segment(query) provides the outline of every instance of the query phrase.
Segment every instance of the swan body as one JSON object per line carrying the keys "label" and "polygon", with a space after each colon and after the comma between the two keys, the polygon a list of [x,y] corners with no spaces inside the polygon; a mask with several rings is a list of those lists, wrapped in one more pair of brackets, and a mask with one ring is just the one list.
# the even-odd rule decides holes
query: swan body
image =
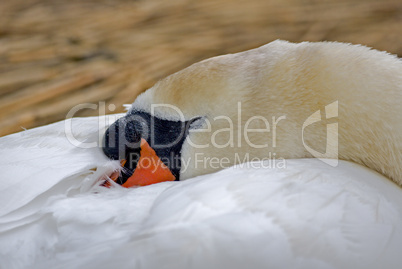
{"label": "swan body", "polygon": [[[340,161],[337,167],[332,167],[317,159],[286,160],[286,167],[276,168],[260,162],[237,166],[215,173],[197,177],[181,182],[165,182],[144,187],[127,189],[116,184],[109,188],[99,186],[102,175],[110,173],[119,165],[103,156],[99,147],[88,149],[85,144],[98,140],[104,129],[101,123],[114,121],[101,117],[97,118],[77,118],[0,138],[1,179],[0,196],[2,206],[0,210],[0,268],[209,268],[277,268],[281,267],[308,268],[399,268],[402,237],[402,190],[383,176],[367,168],[350,162]],[[81,141],[81,147],[68,138],[65,127],[71,125],[76,141]]]}

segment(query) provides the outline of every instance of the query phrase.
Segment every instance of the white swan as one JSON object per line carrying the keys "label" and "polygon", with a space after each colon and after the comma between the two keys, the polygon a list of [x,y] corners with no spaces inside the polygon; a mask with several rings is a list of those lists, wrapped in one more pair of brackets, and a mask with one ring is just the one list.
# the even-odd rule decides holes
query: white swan
{"label": "white swan", "polygon": [[[137,142],[146,140],[170,169],[173,175],[170,179],[185,179],[223,169],[219,166],[210,161],[213,157],[232,165],[249,157],[262,159],[270,155],[279,158],[304,158],[315,157],[341,159],[362,164],[383,174],[401,185],[402,179],[402,61],[395,56],[360,46],[334,42],[302,43],[296,44],[278,40],[261,47],[244,52],[216,57],[197,63],[162,80],[137,98],[126,116],[114,124],[106,134],[104,153],[114,159],[127,159],[127,154],[138,153]],[[130,185],[141,185],[141,173],[134,169],[141,160],[134,159],[126,163],[126,168],[120,181]],[[174,161],[176,157],[183,160],[181,164]]]}
{"label": "white swan", "polygon": [[[183,182],[165,182],[139,188],[127,189],[114,184],[112,188],[100,187],[100,178],[113,172],[119,165],[104,156],[99,145],[107,125],[117,118],[99,117],[74,119],[0,138],[0,268],[139,268],[248,268],[400,268],[399,250],[402,244],[402,189],[380,174],[357,164],[340,160],[337,167],[332,167],[317,159],[286,160],[286,167],[257,167],[270,165],[269,161],[253,163],[224,170],[220,172],[189,179]],[[385,175],[398,175],[398,167]],[[396,131],[392,139],[398,136],[398,123],[392,127]],[[200,115],[196,113],[185,115],[191,118]],[[390,58],[385,54],[378,54],[379,58]],[[400,101],[400,95],[395,94],[394,99]]]}

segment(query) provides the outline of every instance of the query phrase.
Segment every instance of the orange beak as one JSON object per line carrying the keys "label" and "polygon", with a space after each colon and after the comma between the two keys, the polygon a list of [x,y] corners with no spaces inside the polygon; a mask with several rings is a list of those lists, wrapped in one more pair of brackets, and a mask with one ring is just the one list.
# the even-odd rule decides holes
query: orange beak
{"label": "orange beak", "polygon": [[[141,140],[140,148],[141,147],[139,160],[133,174],[121,185],[127,188],[131,187],[140,186],[144,186],[166,181],[173,181],[176,179],[170,170],[161,160],[150,146],[146,140],[142,139]],[[115,182],[118,178],[118,173],[114,173],[110,178]],[[126,160],[122,160],[120,165],[124,166],[127,161]],[[106,183],[105,186],[109,186]]]}

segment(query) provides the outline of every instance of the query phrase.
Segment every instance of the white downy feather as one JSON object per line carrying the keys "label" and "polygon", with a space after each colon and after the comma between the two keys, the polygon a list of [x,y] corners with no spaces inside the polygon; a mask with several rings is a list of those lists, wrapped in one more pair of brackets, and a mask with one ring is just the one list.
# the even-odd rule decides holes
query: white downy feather
{"label": "white downy feather", "polygon": [[[286,160],[286,168],[253,168],[251,164],[230,168],[217,173],[198,177],[181,182],[167,182],[139,188],[127,189],[117,186],[109,189],[98,186],[98,178],[114,170],[119,165],[104,158],[100,148],[82,149],[71,144],[64,133],[65,121],[1,138],[0,167],[1,171],[0,200],[0,268],[235,268],[400,268],[402,239],[402,191],[398,186],[379,174],[356,164],[340,161],[338,167],[331,167],[316,159]],[[96,141],[105,128],[98,124],[107,118],[82,118],[73,120],[77,141]]]}

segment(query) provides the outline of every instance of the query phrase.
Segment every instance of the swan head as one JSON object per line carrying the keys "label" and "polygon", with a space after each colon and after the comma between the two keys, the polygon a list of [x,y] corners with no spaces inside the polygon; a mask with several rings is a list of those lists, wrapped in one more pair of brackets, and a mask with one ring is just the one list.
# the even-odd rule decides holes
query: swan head
{"label": "swan head", "polygon": [[132,111],[111,125],[105,133],[103,141],[103,150],[106,156],[114,160],[119,160],[123,168],[120,175],[114,179],[115,181],[125,187],[138,186],[143,186],[160,182],[178,180],[180,179],[181,157],[182,146],[191,128],[191,124],[197,119],[187,121],[185,120],[174,120],[162,119],[143,111]]}

